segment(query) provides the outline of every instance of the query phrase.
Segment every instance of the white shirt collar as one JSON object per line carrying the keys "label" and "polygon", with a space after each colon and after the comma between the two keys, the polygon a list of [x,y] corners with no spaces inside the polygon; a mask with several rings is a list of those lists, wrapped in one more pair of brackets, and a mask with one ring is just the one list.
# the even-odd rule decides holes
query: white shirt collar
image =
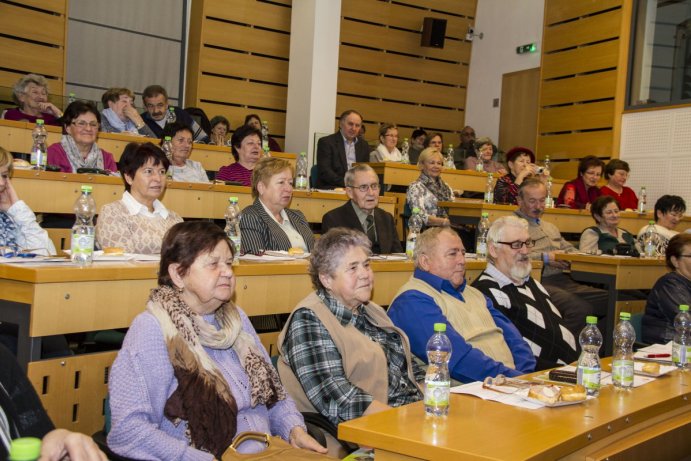
{"label": "white shirt collar", "polygon": [[[268,215],[276,222],[280,225],[283,225],[283,223],[277,221],[277,220],[272,211],[267,208],[267,207],[259,197],[259,201]],[[282,209],[280,213],[281,218],[284,223],[287,221],[290,222],[287,214],[285,210],[286,209]]]}
{"label": "white shirt collar", "polygon": [[164,205],[158,200],[154,200],[153,205],[154,210],[153,213],[149,211],[149,208],[139,202],[127,191],[125,191],[122,198],[122,201],[130,215],[134,216],[140,214],[151,217],[159,215],[164,219],[168,217],[168,211]]}

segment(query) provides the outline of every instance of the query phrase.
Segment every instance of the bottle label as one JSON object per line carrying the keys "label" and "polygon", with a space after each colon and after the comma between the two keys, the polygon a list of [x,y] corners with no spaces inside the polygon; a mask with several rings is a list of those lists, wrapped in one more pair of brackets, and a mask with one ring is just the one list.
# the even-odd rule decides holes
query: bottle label
{"label": "bottle label", "polygon": [[614,360],[612,367],[612,379],[615,384],[621,385],[625,387],[630,387],[633,385],[634,375],[634,360]]}
{"label": "bottle label", "polygon": [[478,241],[476,245],[476,254],[477,256],[481,256],[483,257],[487,255],[487,246],[486,242],[480,242]]}
{"label": "bottle label", "polygon": [[85,234],[73,233],[71,240],[71,252],[72,256],[79,255],[90,256],[93,254],[94,244],[94,236],[92,233],[91,235]]}
{"label": "bottle label", "polygon": [[678,366],[683,366],[690,363],[689,361],[691,358],[691,345],[680,345],[676,343],[673,343],[672,354],[672,362]]}
{"label": "bottle label", "polygon": [[295,185],[296,189],[306,189],[307,187],[307,177],[302,175],[298,175],[295,181]]}
{"label": "bottle label", "polygon": [[234,247],[235,255],[239,256],[240,255],[241,247],[241,237],[236,235],[232,235],[230,236],[229,237],[230,241],[232,242]]}
{"label": "bottle label", "polygon": [[449,405],[450,387],[450,381],[425,381],[425,389],[424,404],[428,406],[439,407],[445,407]]}
{"label": "bottle label", "polygon": [[406,254],[409,259],[413,259],[414,248],[415,250],[416,239],[414,238],[408,238],[406,242]]}
{"label": "bottle label", "polygon": [[588,392],[598,391],[600,387],[600,376],[601,372],[600,368],[590,367],[586,367],[580,366],[578,369],[579,380],[579,384],[583,385]]}

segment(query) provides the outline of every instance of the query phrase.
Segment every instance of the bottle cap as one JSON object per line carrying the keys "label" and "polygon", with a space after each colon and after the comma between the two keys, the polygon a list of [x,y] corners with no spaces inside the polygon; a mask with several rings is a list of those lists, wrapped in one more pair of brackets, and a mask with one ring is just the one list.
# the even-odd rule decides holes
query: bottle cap
{"label": "bottle cap", "polygon": [[420,213],[420,209],[418,207],[414,207],[412,210],[412,212],[413,214]]}
{"label": "bottle cap", "polygon": [[689,306],[687,305],[680,305],[679,308],[680,311],[683,312],[688,312],[689,310]]}
{"label": "bottle cap", "polygon": [[173,139],[169,136],[165,136],[164,140],[166,141],[170,141]]}
{"label": "bottle cap", "polygon": [[649,225],[654,225],[655,224],[654,220],[650,220],[649,223]]}
{"label": "bottle cap", "polygon": [[445,332],[447,327],[445,323],[435,323],[434,326],[434,331],[437,332]]}
{"label": "bottle cap", "polygon": [[92,191],[92,185],[81,185],[81,190],[82,192],[86,192],[91,193]]}
{"label": "bottle cap", "polygon": [[302,156],[306,156],[306,152],[303,151],[302,153],[301,151],[299,155]]}
{"label": "bottle cap", "polygon": [[627,312],[620,312],[620,319],[625,320],[630,320],[631,318],[631,314]]}
{"label": "bottle cap", "polygon": [[230,197],[229,198],[229,202],[234,203],[238,202],[238,197],[232,196]]}
{"label": "bottle cap", "polygon": [[25,437],[12,440],[9,455],[9,459],[15,461],[29,461],[39,459],[41,452],[41,440],[34,437]]}
{"label": "bottle cap", "polygon": [[402,140],[405,142],[409,141],[408,140],[408,138],[406,137]]}
{"label": "bottle cap", "polygon": [[597,317],[595,316],[587,316],[586,319],[586,323],[589,325],[593,325],[597,324]]}
{"label": "bottle cap", "polygon": [[168,111],[170,112],[174,112],[174,108],[173,106],[169,106]]}
{"label": "bottle cap", "polygon": [[481,216],[484,218],[488,218],[489,214],[488,212],[483,212]]}
{"label": "bottle cap", "polygon": [[42,119],[37,119],[36,122],[37,125],[42,125],[44,124],[44,120]]}

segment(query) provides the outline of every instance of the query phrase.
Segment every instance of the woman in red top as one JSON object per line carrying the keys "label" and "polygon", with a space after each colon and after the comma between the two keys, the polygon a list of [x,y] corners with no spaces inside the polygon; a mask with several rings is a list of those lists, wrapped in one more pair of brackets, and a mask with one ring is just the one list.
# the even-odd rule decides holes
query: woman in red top
{"label": "woman in red top", "polygon": [[580,160],[578,171],[579,176],[575,179],[566,183],[562,189],[557,201],[557,205],[575,209],[589,209],[592,202],[602,194],[597,184],[601,177],[604,165],[603,161],[594,156],[587,156]]}
{"label": "woman in red top", "polygon": [[606,195],[614,197],[617,201],[621,210],[636,210],[638,205],[638,199],[634,191],[625,185],[629,174],[630,169],[628,163],[622,160],[617,159],[613,159],[605,166],[604,173],[604,177],[608,180],[608,184],[600,188],[602,195]]}

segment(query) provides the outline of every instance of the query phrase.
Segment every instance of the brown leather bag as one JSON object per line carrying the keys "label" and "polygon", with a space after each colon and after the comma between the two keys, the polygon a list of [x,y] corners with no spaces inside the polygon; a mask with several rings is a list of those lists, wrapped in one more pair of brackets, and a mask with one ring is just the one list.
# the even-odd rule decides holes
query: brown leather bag
{"label": "brown leather bag", "polygon": [[[248,431],[236,435],[228,449],[223,454],[222,461],[239,461],[243,460],[260,461],[269,460],[284,461],[318,460],[323,461],[334,458],[314,452],[293,447],[281,438],[260,432]],[[242,454],[237,452],[238,447],[247,440],[255,440],[265,444],[266,449],[260,453],[248,454]]]}

